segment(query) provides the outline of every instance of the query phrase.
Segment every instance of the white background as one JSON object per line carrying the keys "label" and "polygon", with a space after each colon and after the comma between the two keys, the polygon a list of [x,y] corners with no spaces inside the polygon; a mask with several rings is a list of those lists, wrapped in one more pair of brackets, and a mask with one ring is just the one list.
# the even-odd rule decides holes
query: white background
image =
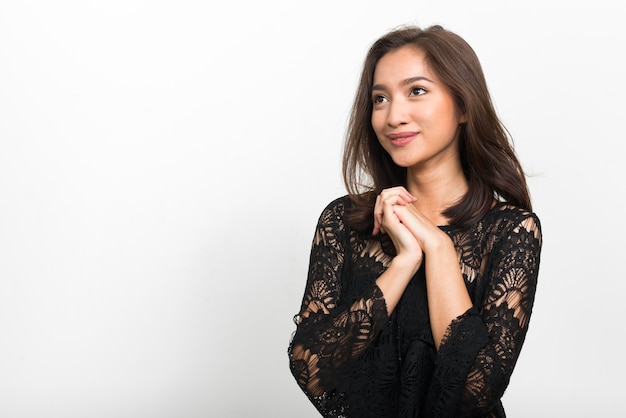
{"label": "white background", "polygon": [[479,54],[498,113],[513,135],[521,162],[528,171],[535,209],[542,221],[545,241],[536,304],[526,344],[503,401],[510,418],[623,416],[624,357],[617,337],[623,336],[624,268],[624,129],[626,16],[619,2],[388,1],[230,2],[135,0],[83,1],[0,1],[0,416],[4,418],[73,418],[314,417],[318,416],[289,373],[286,351],[305,283],[310,243],[318,215],[329,201],[344,193],[340,175],[340,150],[362,60],[371,42],[398,24],[441,24],[463,36]]}

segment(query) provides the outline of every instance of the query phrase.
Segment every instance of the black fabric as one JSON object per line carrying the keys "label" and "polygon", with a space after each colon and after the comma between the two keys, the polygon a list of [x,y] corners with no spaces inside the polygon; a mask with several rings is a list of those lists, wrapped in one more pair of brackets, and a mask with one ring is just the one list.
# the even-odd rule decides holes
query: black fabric
{"label": "black fabric", "polygon": [[542,240],[539,220],[535,214],[500,202],[475,226],[463,230],[448,226],[440,227],[450,236],[456,247],[462,272],[474,306],[450,324],[437,352],[430,328],[424,269],[420,269],[409,284],[392,315],[388,317],[384,297],[375,282],[396,253],[388,236],[374,237],[348,229],[343,214],[351,201],[345,196],[330,203],[321,214],[313,240],[307,281],[300,312],[295,318],[296,328],[288,349],[291,370],[298,384],[324,417],[505,417],[501,401],[526,335],[535,295]]}

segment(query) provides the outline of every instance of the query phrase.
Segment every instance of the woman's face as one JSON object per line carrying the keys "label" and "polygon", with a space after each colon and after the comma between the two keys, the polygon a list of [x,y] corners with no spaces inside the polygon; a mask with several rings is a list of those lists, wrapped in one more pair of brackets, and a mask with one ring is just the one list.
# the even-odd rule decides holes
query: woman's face
{"label": "woman's face", "polygon": [[430,70],[422,52],[413,46],[405,46],[386,54],[380,59],[375,68],[372,91],[373,108],[371,122],[380,143],[397,165],[408,168],[421,169],[452,161],[458,164],[459,154],[458,140],[459,124],[465,121],[465,117],[459,110],[452,95],[436,74]]}

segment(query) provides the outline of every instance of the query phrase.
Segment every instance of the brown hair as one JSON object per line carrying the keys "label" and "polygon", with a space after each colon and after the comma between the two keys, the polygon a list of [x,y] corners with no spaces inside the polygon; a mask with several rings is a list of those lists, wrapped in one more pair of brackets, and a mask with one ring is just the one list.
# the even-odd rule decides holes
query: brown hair
{"label": "brown hair", "polygon": [[470,45],[459,36],[436,24],[426,29],[415,27],[405,27],[393,30],[374,42],[366,56],[351,113],[345,142],[342,168],[344,182],[353,204],[348,214],[348,221],[354,229],[365,231],[373,226],[373,208],[376,196],[385,188],[401,185],[406,186],[407,169],[395,164],[389,155],[381,146],[371,125],[372,107],[371,92],[375,68],[379,60],[387,53],[406,45],[413,45],[423,52],[430,68],[448,88],[461,111],[465,113],[468,122],[461,125],[459,142],[462,165],[468,184],[468,191],[461,200],[443,212],[453,225],[466,226],[475,222],[485,215],[492,205],[494,197],[528,210],[532,210],[530,197],[523,170],[514,152],[509,134],[497,116],[488,90],[480,62]]}

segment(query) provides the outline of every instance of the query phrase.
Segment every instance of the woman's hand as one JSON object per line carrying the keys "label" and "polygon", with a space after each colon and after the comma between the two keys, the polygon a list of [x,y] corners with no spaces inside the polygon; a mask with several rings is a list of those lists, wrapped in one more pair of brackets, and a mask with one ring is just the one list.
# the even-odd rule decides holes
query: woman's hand
{"label": "woman's hand", "polygon": [[377,198],[374,209],[374,226],[373,235],[384,233],[388,234],[392,241],[396,249],[397,254],[395,258],[396,263],[401,262],[403,264],[412,266],[412,270],[417,271],[423,259],[423,251],[417,239],[414,235],[401,221],[397,214],[399,208],[410,206],[415,199],[404,187],[395,187],[383,190]]}
{"label": "woman's hand", "polygon": [[450,247],[451,241],[447,234],[444,232],[430,220],[412,204],[394,207],[394,212],[398,219],[413,235],[418,242],[425,254],[438,251],[445,246]]}
{"label": "woman's hand", "polygon": [[412,204],[416,199],[402,186],[384,189],[377,198],[374,210],[374,226],[373,235],[380,233],[388,233],[396,246],[398,253],[404,248],[414,250],[415,246],[407,236],[405,232],[410,232],[422,252],[427,252],[438,248],[449,240],[448,236],[435,225]]}
{"label": "woman's hand", "polygon": [[414,202],[417,199],[411,195],[404,187],[400,186],[382,190],[381,194],[378,195],[375,203],[374,212],[374,224],[373,235],[377,235],[379,233],[385,233],[382,223],[383,223],[383,204],[386,200],[393,204],[404,205]]}

